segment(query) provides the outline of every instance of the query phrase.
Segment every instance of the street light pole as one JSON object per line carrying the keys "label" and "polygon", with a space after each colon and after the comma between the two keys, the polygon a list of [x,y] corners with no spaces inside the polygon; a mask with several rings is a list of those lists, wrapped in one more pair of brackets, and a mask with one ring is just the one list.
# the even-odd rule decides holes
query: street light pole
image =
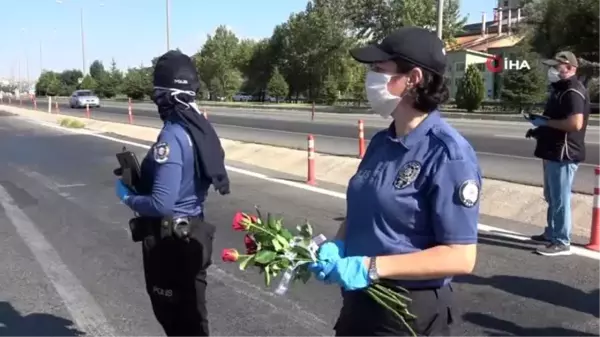
{"label": "street light pole", "polygon": [[171,50],[170,49],[170,1],[168,0],[166,0],[166,35],[167,51]]}
{"label": "street light pole", "polygon": [[29,65],[28,51],[26,48],[26,56],[25,54],[26,62],[26,71],[27,85],[28,87],[30,82]]}
{"label": "street light pole", "polygon": [[86,74],[86,70],[85,49],[85,43],[84,26],[83,11],[83,7],[81,7],[80,10],[80,23],[81,37],[82,57],[82,70],[84,77]]}
{"label": "street light pole", "polygon": [[442,39],[442,30],[443,18],[443,14],[444,0],[438,0],[437,3],[437,31],[437,35],[439,39]]}
{"label": "street light pole", "polygon": [[42,45],[42,41],[40,38],[39,45],[39,55],[40,71],[40,75],[42,74],[43,70],[43,54]]}

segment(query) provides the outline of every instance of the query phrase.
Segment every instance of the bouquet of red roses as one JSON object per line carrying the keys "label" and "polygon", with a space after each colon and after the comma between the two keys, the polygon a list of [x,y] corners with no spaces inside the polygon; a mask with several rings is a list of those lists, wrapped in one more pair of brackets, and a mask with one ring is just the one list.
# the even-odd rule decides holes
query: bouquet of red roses
{"label": "bouquet of red roses", "polygon": [[[320,244],[327,240],[323,235],[313,236],[313,230],[308,221],[296,227],[295,233],[284,227],[282,218],[276,218],[268,212],[266,219],[262,217],[260,210],[256,207],[257,216],[239,212],[233,218],[232,228],[236,231],[245,232],[244,241],[246,249],[245,254],[241,254],[234,248],[223,249],[222,258],[224,262],[239,262],[240,270],[244,270],[249,266],[257,267],[260,273],[264,274],[266,287],[270,286],[271,280],[283,272],[283,275],[275,292],[283,296],[287,290],[290,282],[300,280],[306,283],[310,279],[312,274],[308,268],[309,264],[317,261],[317,251]],[[390,311],[416,336],[405,320],[416,317],[408,312],[407,303],[412,300],[381,284],[374,284],[365,290],[375,301]],[[401,288],[401,291],[408,292]]]}

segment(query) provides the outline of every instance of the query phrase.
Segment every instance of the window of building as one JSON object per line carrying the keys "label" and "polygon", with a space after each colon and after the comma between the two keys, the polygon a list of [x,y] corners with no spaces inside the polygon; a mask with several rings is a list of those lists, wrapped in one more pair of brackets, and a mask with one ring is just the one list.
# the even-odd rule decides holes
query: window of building
{"label": "window of building", "polygon": [[509,1],[507,0],[505,0],[503,6],[504,7],[508,7],[509,5]]}
{"label": "window of building", "polygon": [[459,72],[463,72],[465,69],[465,63],[463,62],[459,62],[455,63],[455,71]]}
{"label": "window of building", "polygon": [[475,65],[480,72],[485,72],[485,67],[486,69],[485,63],[477,63],[479,64],[475,64]]}

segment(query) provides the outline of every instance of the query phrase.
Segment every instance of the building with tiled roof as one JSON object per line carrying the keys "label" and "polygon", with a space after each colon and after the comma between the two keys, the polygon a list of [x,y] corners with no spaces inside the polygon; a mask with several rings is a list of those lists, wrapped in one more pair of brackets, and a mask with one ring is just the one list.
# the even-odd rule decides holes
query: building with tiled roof
{"label": "building with tiled roof", "polygon": [[446,74],[450,82],[451,97],[454,98],[458,84],[462,78],[467,67],[472,64],[476,65],[483,73],[487,95],[487,99],[498,98],[501,88],[501,78],[499,74],[488,71],[485,63],[491,58],[495,57],[514,59],[513,54],[515,48],[524,37],[517,33],[519,26],[524,18],[521,14],[521,0],[498,0],[498,7],[494,9],[494,17],[492,21],[487,20],[485,13],[482,13],[482,22],[469,24],[463,27],[463,33],[457,36],[452,44],[447,46],[448,65]]}

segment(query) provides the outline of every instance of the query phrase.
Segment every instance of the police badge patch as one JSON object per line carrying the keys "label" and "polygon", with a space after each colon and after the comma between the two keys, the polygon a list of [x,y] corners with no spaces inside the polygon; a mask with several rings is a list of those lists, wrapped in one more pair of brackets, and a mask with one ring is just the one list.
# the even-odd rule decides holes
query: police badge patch
{"label": "police badge patch", "polygon": [[415,161],[411,161],[402,166],[398,173],[393,185],[397,189],[402,189],[408,186],[415,181],[419,174],[422,166],[419,162]]}
{"label": "police badge patch", "polygon": [[463,182],[459,188],[458,192],[459,198],[462,204],[466,207],[472,207],[478,202],[479,196],[479,186],[475,180],[468,180]]}
{"label": "police badge patch", "polygon": [[154,160],[158,163],[163,163],[167,161],[168,159],[169,151],[169,147],[167,143],[161,142],[163,143],[159,143],[154,146]]}

